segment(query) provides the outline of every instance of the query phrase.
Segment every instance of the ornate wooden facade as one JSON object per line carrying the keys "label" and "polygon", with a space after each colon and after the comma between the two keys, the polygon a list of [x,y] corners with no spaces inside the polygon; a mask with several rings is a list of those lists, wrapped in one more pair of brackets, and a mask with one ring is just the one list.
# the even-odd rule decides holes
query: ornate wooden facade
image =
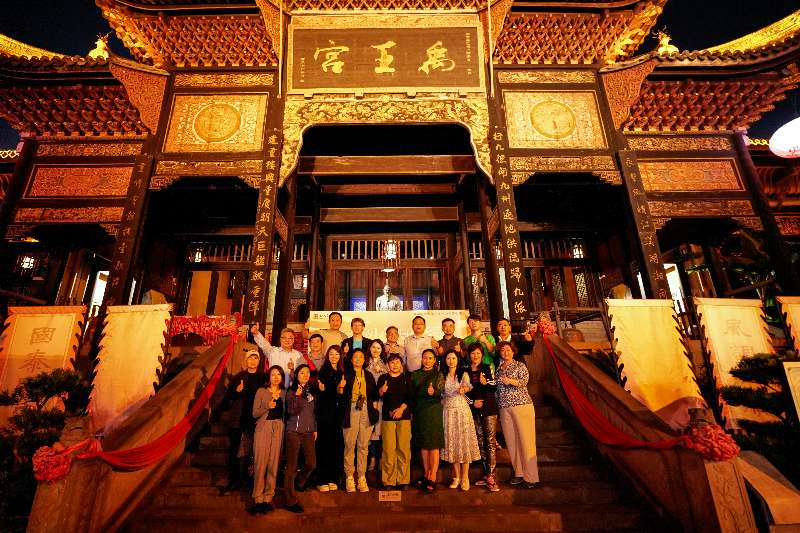
{"label": "ornate wooden facade", "polygon": [[[798,238],[800,216],[792,216],[788,197],[797,193],[798,174],[758,155],[756,170],[742,133],[800,82],[800,11],[758,32],[711,49],[681,52],[665,43],[656,51],[633,57],[658,20],[666,0],[533,2],[454,0],[327,0],[323,3],[252,1],[96,0],[97,5],[134,60],[94,53],[92,57],[67,56],[0,38],[0,116],[21,133],[22,147],[12,165],[0,158],[0,225],[4,238],[4,279],[14,279],[19,255],[40,253],[43,243],[58,242],[62,256],[48,256],[51,273],[40,281],[35,297],[60,303],[87,297],[66,289],[75,250],[89,250],[98,258],[93,270],[109,270],[106,303],[136,301],[143,290],[156,287],[190,307],[190,272],[215,271],[209,282],[216,287],[224,270],[234,310],[241,309],[249,320],[265,320],[274,304],[276,325],[298,306],[335,307],[332,275],[334,258],[321,239],[372,231],[389,239],[392,222],[407,224],[396,232],[444,233],[450,254],[428,260],[442,263],[441,300],[451,307],[475,307],[483,290],[496,320],[506,309],[518,323],[540,309],[554,276],[571,278],[572,307],[581,308],[575,277],[588,250],[576,247],[558,272],[526,251],[529,242],[559,242],[566,232],[592,243],[594,282],[603,294],[619,281],[637,293],[636,272],[648,296],[669,297],[663,254],[678,248],[688,226],[710,222],[762,232],[772,258],[786,257],[784,238]],[[393,128],[411,125],[461,128],[464,150],[439,153],[376,151],[332,158],[325,145],[340,143],[362,125]],[[206,216],[196,227],[180,228],[181,251],[148,238],[162,224],[158,209],[192,200],[175,189],[214,191],[224,183],[248,214],[212,226]],[[544,220],[535,210],[543,195],[553,194],[550,209],[566,198],[559,215],[582,206],[572,190],[596,199],[597,220]],[[202,237],[244,239],[249,252],[227,265],[203,255]],[[778,280],[784,290],[800,290],[792,266],[775,258]],[[394,203],[359,210],[363,197],[391,196]],[[310,132],[324,126],[339,137],[313,141]],[[469,254],[476,242],[498,253]],[[17,282],[11,286],[29,294],[32,285]],[[776,220],[769,203],[783,208]],[[270,284],[270,272],[277,267],[280,276]],[[429,221],[439,229],[418,230]]]}

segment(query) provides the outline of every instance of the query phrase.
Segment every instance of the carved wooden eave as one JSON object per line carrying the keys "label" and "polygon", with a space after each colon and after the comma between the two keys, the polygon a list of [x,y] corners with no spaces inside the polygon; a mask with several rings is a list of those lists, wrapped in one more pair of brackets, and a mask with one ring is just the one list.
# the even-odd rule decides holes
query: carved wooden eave
{"label": "carved wooden eave", "polygon": [[716,132],[746,129],[774,107],[775,103],[785,98],[786,93],[800,85],[800,12],[796,12],[780,22],[778,32],[773,25],[731,43],[750,43],[750,46],[739,45],[724,45],[696,52],[655,53],[656,65],[642,85],[639,96],[630,108],[630,114],[622,128],[628,132]]}
{"label": "carved wooden eave", "polygon": [[152,133],[157,131],[162,104],[169,76],[168,72],[114,56],[111,61],[109,67],[112,74],[125,88],[131,102],[138,110],[142,121]]}
{"label": "carved wooden eave", "polygon": [[[610,3],[579,2],[574,7],[568,2],[556,7],[553,2],[515,2],[506,19],[495,49],[494,60],[495,64],[518,65],[544,64],[563,65],[587,65],[611,63],[629,58],[646,38],[661,13],[666,0],[653,0],[640,2],[620,2],[612,9],[603,6]],[[588,8],[589,4],[597,6],[592,9]]]}
{"label": "carved wooden eave", "polygon": [[150,12],[131,8],[128,2],[123,3],[113,0],[95,0],[117,35],[138,62],[162,68],[208,68],[269,67],[277,65],[277,57],[272,45],[273,35],[268,31],[255,3],[247,4],[239,3],[210,14],[204,9],[200,11],[194,8],[202,5],[188,3],[184,6],[192,9]]}

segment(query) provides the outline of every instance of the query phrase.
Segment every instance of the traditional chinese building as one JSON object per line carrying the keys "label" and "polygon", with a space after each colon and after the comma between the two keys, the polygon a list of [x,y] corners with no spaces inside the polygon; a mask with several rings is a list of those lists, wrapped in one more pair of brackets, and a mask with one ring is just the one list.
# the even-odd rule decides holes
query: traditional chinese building
{"label": "traditional chinese building", "polygon": [[[756,171],[743,132],[799,81],[800,16],[797,12],[753,34],[708,49],[680,52],[665,37],[656,52],[633,56],[657,22],[664,0],[475,3],[471,0],[326,2],[320,5],[294,0],[281,6],[268,1],[98,0],[96,4],[134,59],[109,56],[102,44],[89,57],[67,56],[5,38],[0,41],[0,115],[22,134],[18,157],[2,160],[3,298],[31,303],[137,303],[151,288],[163,293],[182,315],[244,313],[246,319],[282,323],[302,320],[307,309],[372,309],[386,282],[407,308],[472,308],[494,319],[504,315],[520,321],[556,305],[571,320],[596,317],[601,299],[608,294],[658,297],[727,294],[742,286],[725,272],[723,242],[740,227],[762,234],[782,289],[798,287],[784,239],[798,237],[798,215],[771,213],[772,174]],[[393,273],[381,272],[386,260],[396,261]],[[699,260],[712,268],[692,270]]]}

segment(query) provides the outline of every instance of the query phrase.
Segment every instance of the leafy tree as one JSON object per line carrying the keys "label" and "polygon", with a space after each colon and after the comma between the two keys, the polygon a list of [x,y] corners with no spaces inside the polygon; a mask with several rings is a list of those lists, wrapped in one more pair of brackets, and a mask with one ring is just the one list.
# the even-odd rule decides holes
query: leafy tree
{"label": "leafy tree", "polygon": [[36,488],[31,461],[32,456],[39,447],[52,444],[58,440],[67,416],[83,413],[88,403],[90,385],[81,375],[72,370],[57,369],[24,379],[13,391],[0,391],[0,406],[15,406],[15,412],[9,419],[7,426],[0,428],[0,486],[4,487],[0,493],[0,531],[24,531],[26,518],[32,504]]}
{"label": "leafy tree", "polygon": [[763,455],[796,485],[800,485],[800,463],[797,459],[797,450],[800,450],[800,425],[794,412],[794,407],[782,364],[789,357],[775,354],[758,354],[743,358],[730,373],[738,379],[752,383],[752,386],[725,386],[721,388],[722,399],[730,405],[747,407],[761,410],[776,417],[776,421],[762,422],[744,420],[738,421],[745,432],[734,436],[743,449],[753,450]]}

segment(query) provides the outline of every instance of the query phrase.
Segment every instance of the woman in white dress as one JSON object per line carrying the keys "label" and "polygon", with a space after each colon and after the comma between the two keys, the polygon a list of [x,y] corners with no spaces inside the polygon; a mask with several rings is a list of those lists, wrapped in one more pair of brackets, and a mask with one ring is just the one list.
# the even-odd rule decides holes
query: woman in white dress
{"label": "woman in white dress", "polygon": [[445,378],[444,392],[442,397],[444,434],[444,446],[441,451],[441,458],[445,461],[452,463],[454,474],[450,488],[460,488],[465,491],[469,490],[469,467],[471,462],[481,458],[474,424],[470,408],[465,394],[472,389],[468,375],[459,364],[459,358],[454,350],[449,350],[444,356],[444,365],[441,371]]}

